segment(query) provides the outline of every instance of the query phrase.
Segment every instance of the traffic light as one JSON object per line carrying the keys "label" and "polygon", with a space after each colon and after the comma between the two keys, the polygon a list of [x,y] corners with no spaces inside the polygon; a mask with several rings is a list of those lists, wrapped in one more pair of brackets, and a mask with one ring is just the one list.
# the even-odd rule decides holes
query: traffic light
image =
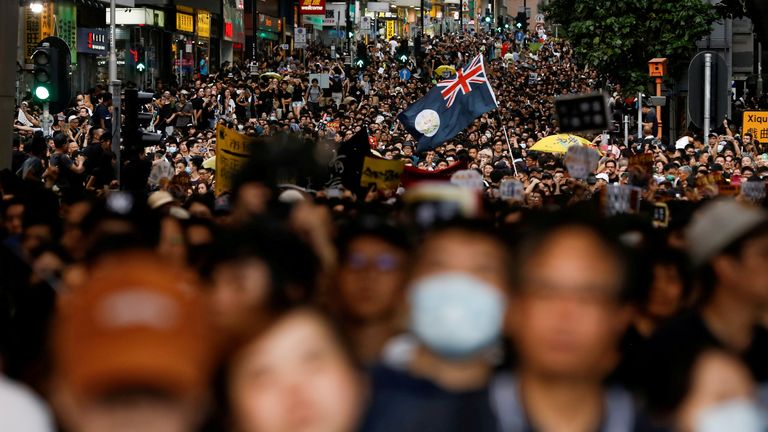
{"label": "traffic light", "polygon": [[396,60],[402,64],[406,64],[409,60],[408,45],[407,41],[402,41],[398,47],[396,51]]}
{"label": "traffic light", "polygon": [[146,71],[147,66],[146,63],[146,52],[144,47],[143,46],[139,46],[136,51],[137,51],[136,62],[136,68],[138,72],[142,72]]}
{"label": "traffic light", "polygon": [[63,40],[57,37],[51,36],[42,40],[31,57],[33,68],[33,83],[32,92],[35,99],[42,103],[48,103],[51,112],[57,113],[66,110],[70,97],[69,69],[70,59],[69,47]]}
{"label": "traffic light", "polygon": [[519,29],[523,29],[528,28],[528,18],[526,13],[524,12],[519,12],[516,17],[515,20],[515,26]]}
{"label": "traffic light", "polygon": [[124,91],[125,103],[125,110],[124,114],[125,122],[123,135],[126,148],[133,148],[142,152],[144,148],[158,144],[161,140],[162,134],[146,132],[141,128],[148,126],[152,116],[150,113],[141,112],[142,106],[152,101],[153,94],[148,92],[141,92],[134,88],[129,88]]}
{"label": "traffic light", "polygon": [[54,66],[57,62],[54,57],[55,53],[48,43],[44,43],[36,49],[32,56],[32,61],[34,66],[33,77],[34,75],[33,94],[35,99],[41,102],[48,102],[56,98],[54,80],[55,75]]}
{"label": "traffic light", "polygon": [[367,47],[364,42],[360,41],[357,45],[356,57],[354,65],[362,69],[368,66],[370,62],[368,56]]}

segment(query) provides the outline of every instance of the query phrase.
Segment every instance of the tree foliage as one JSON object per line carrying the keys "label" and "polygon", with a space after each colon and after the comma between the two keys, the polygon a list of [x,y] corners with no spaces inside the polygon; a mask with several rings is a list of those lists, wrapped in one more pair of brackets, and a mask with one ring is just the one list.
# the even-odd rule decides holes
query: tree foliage
{"label": "tree foliage", "polygon": [[696,41],[710,33],[712,23],[720,17],[714,6],[704,0],[554,0],[544,9],[550,21],[562,25],[573,44],[579,61],[597,69],[604,75],[621,84],[624,91],[628,93],[646,88],[649,82],[647,64],[651,58],[666,57],[669,61],[668,66],[672,77],[679,76],[685,71],[689,59],[696,51]]}

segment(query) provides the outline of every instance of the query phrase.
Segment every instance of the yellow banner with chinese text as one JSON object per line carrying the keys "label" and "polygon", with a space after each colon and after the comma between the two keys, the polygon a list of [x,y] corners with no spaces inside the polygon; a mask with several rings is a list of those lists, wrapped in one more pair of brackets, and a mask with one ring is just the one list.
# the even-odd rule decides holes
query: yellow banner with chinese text
{"label": "yellow banner with chinese text", "polygon": [[369,157],[366,156],[364,161],[360,184],[363,187],[369,187],[374,184],[379,190],[392,189],[396,189],[400,184],[400,180],[404,169],[404,165],[403,161],[397,160],[391,160]]}
{"label": "yellow banner with chinese text", "polygon": [[253,138],[239,133],[236,130],[228,128],[222,125],[218,125],[216,134],[217,138],[216,165],[216,176],[215,194],[218,196],[224,193],[231,192],[233,183],[234,176],[248,160],[250,152],[250,146],[253,142]]}

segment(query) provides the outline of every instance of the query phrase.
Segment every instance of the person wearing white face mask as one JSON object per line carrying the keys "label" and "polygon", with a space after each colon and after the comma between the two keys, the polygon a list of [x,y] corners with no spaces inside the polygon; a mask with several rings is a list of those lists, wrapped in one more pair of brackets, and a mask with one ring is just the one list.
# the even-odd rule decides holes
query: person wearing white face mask
{"label": "person wearing white face mask", "polygon": [[768,430],[765,407],[761,407],[756,400],[755,384],[749,370],[739,358],[724,350],[715,348],[705,348],[698,351],[680,350],[673,356],[658,360],[658,364],[654,364],[657,376],[651,382],[647,396],[649,406],[659,421],[675,432],[717,432],[721,431],[762,432]]}
{"label": "person wearing white face mask", "polygon": [[372,399],[366,419],[361,430],[366,432],[391,431],[497,431],[497,424],[490,405],[488,385],[495,363],[494,353],[500,341],[507,301],[509,257],[508,249],[497,234],[477,225],[455,223],[435,230],[428,234],[417,251],[406,293],[409,309],[409,334],[391,342],[385,350],[383,365],[374,368],[372,375]]}

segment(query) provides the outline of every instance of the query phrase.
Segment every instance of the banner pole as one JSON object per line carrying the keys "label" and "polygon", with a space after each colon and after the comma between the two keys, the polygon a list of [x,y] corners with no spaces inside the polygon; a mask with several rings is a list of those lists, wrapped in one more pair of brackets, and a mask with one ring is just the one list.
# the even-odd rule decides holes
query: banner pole
{"label": "banner pole", "polygon": [[502,126],[507,144],[509,153],[512,160],[512,163],[514,171],[516,176],[518,175],[518,172],[516,167],[514,155],[512,154],[512,150],[509,139],[508,138],[507,130],[505,125],[502,125]]}

